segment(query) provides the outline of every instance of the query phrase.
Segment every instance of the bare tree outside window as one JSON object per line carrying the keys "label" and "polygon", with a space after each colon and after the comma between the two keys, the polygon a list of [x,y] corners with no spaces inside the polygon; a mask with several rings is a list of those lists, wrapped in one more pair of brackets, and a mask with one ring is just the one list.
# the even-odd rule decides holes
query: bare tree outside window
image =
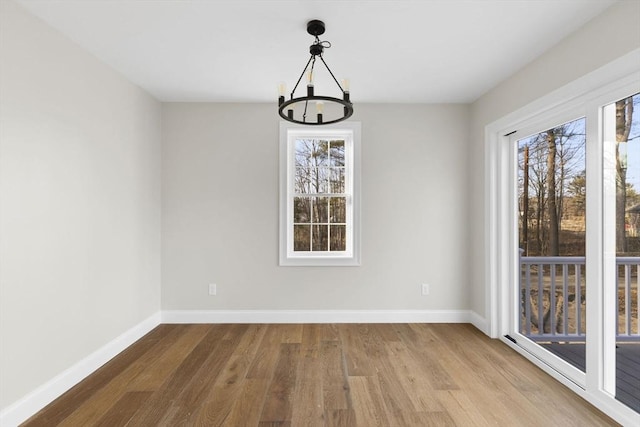
{"label": "bare tree outside window", "polygon": [[636,172],[639,168],[637,155],[638,151],[637,142],[631,147],[630,142],[640,139],[640,120],[638,112],[640,101],[640,94],[635,95],[615,102],[616,120],[616,144],[615,148],[616,164],[616,253],[621,254],[627,254],[631,252],[640,252],[640,244],[635,241],[637,237],[636,225],[638,217],[638,205],[637,188],[640,178]]}
{"label": "bare tree outside window", "polygon": [[[519,164],[520,238],[520,247],[525,250],[525,255],[535,256],[584,255],[585,245],[585,205],[584,201],[585,141],[585,119],[577,119],[518,141]],[[583,182],[583,188],[577,185]]]}

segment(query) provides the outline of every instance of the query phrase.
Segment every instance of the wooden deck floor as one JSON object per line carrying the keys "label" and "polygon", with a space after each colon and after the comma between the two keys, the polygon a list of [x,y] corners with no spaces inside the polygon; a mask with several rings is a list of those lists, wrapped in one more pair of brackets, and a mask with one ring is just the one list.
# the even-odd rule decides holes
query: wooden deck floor
{"label": "wooden deck floor", "polygon": [[131,426],[348,426],[546,426],[612,426],[616,423],[500,341],[490,339],[468,324],[399,324],[199,325],[161,325],[141,339],[26,422],[24,426]]}
{"label": "wooden deck floor", "polygon": [[[624,403],[635,411],[640,413],[640,343],[619,343],[616,349],[616,399]],[[541,344],[542,346],[579,369],[585,372],[585,344],[578,343],[564,344],[553,343],[551,344]]]}

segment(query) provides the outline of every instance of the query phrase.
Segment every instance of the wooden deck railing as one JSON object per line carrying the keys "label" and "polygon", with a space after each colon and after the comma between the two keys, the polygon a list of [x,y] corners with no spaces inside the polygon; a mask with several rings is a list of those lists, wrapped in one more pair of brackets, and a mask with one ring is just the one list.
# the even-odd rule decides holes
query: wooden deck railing
{"label": "wooden deck railing", "polygon": [[[535,341],[568,342],[584,342],[586,330],[586,316],[585,257],[520,257],[520,287],[521,303],[520,330],[522,334]],[[618,320],[616,330],[616,341],[633,341],[640,342],[638,315],[640,311],[640,299],[638,295],[640,271],[640,257],[618,257],[616,261],[617,266],[618,302],[617,306]]]}

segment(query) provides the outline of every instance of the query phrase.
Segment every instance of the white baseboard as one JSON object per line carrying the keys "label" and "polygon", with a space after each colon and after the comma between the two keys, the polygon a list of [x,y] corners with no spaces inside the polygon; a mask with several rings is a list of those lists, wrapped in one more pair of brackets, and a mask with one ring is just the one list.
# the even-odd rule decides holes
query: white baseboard
{"label": "white baseboard", "polygon": [[468,310],[201,310],[169,310],[162,312],[162,323],[470,323],[474,318],[482,319]]}
{"label": "white baseboard", "polygon": [[85,378],[161,323],[161,314],[158,312],[138,324],[66,370],[13,404],[3,409],[0,413],[0,426],[7,427],[14,427],[25,421],[54,400]]}
{"label": "white baseboard", "polygon": [[489,336],[489,330],[488,323],[486,318],[482,317],[474,311],[470,311],[469,314],[469,323],[470,323],[486,335]]}

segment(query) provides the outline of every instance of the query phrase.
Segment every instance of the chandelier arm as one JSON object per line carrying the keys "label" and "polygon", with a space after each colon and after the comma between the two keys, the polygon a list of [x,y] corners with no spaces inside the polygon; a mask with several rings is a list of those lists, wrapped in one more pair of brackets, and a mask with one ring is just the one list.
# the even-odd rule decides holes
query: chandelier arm
{"label": "chandelier arm", "polygon": [[314,55],[311,55],[300,76],[290,95],[290,99],[293,99],[294,95],[294,94],[308,67],[312,60],[314,59]]}
{"label": "chandelier arm", "polygon": [[322,55],[319,55],[322,61],[326,68],[327,69],[337,85],[343,93],[344,95],[344,90],[332,72],[329,67],[324,60]]}
{"label": "chandelier arm", "polygon": [[303,122],[306,123],[306,119],[307,111],[309,101],[307,98],[305,101],[305,105],[303,113]]}

